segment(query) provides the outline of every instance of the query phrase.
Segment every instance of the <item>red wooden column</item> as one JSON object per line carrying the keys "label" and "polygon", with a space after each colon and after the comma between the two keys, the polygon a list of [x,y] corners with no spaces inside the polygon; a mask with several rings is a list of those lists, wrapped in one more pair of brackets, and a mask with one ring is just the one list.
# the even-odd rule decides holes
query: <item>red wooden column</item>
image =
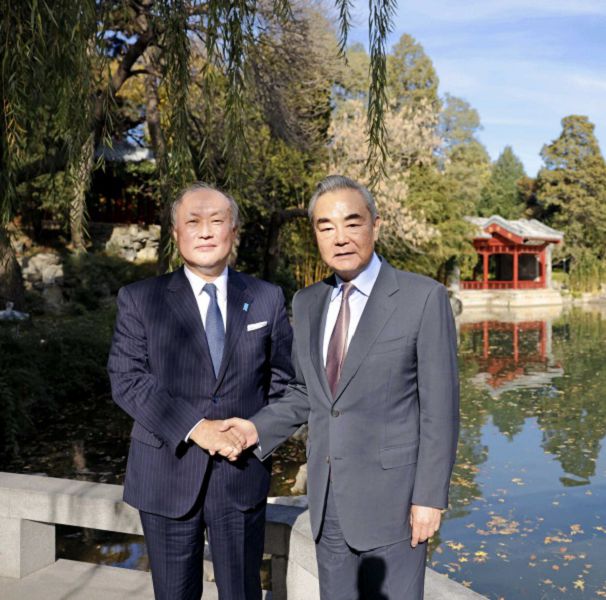
{"label": "red wooden column", "polygon": [[483,254],[483,289],[488,289],[488,283],[489,261],[489,253],[485,251]]}
{"label": "red wooden column", "polygon": [[518,254],[518,249],[519,248],[515,247],[513,253],[513,285],[514,289],[518,289],[519,270],[518,259],[519,255]]}

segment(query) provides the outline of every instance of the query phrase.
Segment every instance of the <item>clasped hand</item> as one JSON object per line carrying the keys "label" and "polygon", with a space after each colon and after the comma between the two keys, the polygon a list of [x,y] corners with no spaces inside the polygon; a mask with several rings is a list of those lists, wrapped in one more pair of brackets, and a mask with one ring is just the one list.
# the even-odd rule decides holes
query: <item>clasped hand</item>
{"label": "clasped hand", "polygon": [[256,444],[258,440],[256,428],[252,422],[238,418],[233,418],[222,421],[206,419],[198,424],[190,435],[190,439],[211,455],[218,454],[233,462],[237,459],[244,450]]}

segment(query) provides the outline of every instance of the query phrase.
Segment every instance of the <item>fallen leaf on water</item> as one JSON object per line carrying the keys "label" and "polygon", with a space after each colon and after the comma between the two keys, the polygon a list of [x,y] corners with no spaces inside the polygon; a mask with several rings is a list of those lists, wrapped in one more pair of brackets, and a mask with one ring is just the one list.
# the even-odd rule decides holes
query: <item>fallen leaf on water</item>
{"label": "fallen leaf on water", "polygon": [[574,584],[574,588],[577,589],[584,591],[585,585],[584,580],[579,578],[573,582]]}
{"label": "fallen leaf on water", "polygon": [[446,545],[455,551],[458,551],[464,548],[463,544],[459,542],[448,541],[447,540]]}
{"label": "fallen leaf on water", "polygon": [[584,533],[584,531],[582,529],[580,524],[574,524],[570,526],[571,534],[572,535],[576,535],[580,533]]}

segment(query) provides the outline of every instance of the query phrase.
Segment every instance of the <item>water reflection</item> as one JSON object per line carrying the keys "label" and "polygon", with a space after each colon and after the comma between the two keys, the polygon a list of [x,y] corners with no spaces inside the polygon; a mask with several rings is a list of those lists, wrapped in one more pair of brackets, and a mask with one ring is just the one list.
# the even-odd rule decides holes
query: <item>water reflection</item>
{"label": "water reflection", "polygon": [[487,315],[477,318],[463,314],[459,323],[460,345],[462,431],[451,496],[451,505],[439,539],[432,544],[431,564],[491,598],[581,598],[586,591],[595,597],[606,596],[606,455],[601,444],[606,434],[606,316],[603,308],[559,314],[532,311]]}
{"label": "water reflection", "polygon": [[[524,600],[597,597],[606,597],[606,454],[603,441],[606,436],[606,306],[582,310],[541,309],[477,315],[465,311],[458,320],[461,385],[461,435],[451,491],[451,504],[440,533],[431,544],[430,565],[491,598]],[[122,484],[131,420],[108,399],[62,408],[55,421],[40,431],[35,444],[25,445],[7,470]],[[147,568],[141,538],[60,528],[58,539],[59,556],[136,568]],[[295,441],[282,447],[275,463],[272,494],[287,494],[304,457],[304,443]]]}

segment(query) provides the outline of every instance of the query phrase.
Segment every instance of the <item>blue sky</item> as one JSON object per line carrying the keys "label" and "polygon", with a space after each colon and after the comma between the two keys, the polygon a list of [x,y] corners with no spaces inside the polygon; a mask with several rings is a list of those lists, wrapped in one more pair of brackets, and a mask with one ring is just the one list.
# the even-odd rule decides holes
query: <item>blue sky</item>
{"label": "blue sky", "polygon": [[[483,127],[479,135],[494,160],[506,145],[511,145],[524,164],[528,174],[534,176],[543,163],[539,155],[542,146],[559,136],[562,117],[572,114],[587,115],[595,125],[602,152],[606,153],[606,0],[399,0],[394,32],[390,36],[389,49],[404,32],[413,35],[432,59],[440,80],[440,94],[448,93],[464,98],[479,111]],[[356,27],[351,31],[350,42],[361,41],[368,47],[368,0],[355,0]]]}

